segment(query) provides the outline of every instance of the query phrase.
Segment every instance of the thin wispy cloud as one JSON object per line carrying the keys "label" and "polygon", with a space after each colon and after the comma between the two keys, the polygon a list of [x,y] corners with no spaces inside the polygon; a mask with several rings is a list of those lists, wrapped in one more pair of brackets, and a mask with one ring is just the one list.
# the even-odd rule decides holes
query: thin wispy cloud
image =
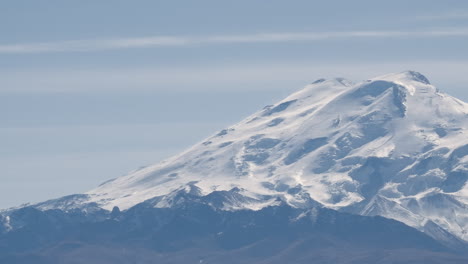
{"label": "thin wispy cloud", "polygon": [[435,20],[451,20],[468,19],[468,11],[450,11],[452,12],[448,12],[436,14],[430,14],[418,16],[414,17],[418,20],[428,20],[426,21]]}
{"label": "thin wispy cloud", "polygon": [[452,28],[448,29],[429,30],[411,31],[355,31],[333,32],[274,33],[266,33],[239,35],[224,35],[198,36],[152,36],[136,38],[90,39],[92,40],[76,40],[52,42],[21,44],[22,43],[0,45],[0,54],[44,53],[61,52],[86,52],[106,50],[146,48],[169,47],[195,45],[214,45],[231,44],[254,43],[302,42],[308,42],[325,40],[330,39],[375,38],[417,38],[454,37],[464,37],[468,36],[468,28]]}

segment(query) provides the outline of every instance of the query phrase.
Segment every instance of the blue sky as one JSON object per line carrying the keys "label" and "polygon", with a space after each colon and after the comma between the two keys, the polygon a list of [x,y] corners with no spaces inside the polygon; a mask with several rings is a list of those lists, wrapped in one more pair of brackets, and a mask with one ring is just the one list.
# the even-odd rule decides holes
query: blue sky
{"label": "blue sky", "polygon": [[178,152],[255,111],[321,77],[344,77],[356,81],[382,74],[410,69],[420,71],[442,90],[468,102],[468,1],[273,1],[117,1],[54,1],[17,0],[0,2],[0,165],[3,169],[0,175],[0,208],[33,202],[88,190],[109,178],[117,177],[141,166],[151,164]]}

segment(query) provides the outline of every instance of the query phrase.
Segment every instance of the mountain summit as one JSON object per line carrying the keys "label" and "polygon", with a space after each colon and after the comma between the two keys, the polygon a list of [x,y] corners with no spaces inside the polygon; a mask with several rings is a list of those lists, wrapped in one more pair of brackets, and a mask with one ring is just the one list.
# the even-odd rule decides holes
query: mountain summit
{"label": "mountain summit", "polygon": [[177,206],[186,194],[199,197],[212,207],[228,211],[243,209],[257,210],[282,203],[298,208],[324,207],[364,215],[378,215],[397,220],[423,231],[437,239],[456,239],[468,241],[468,104],[438,91],[420,72],[408,71],[374,78],[356,84],[345,79],[320,79],[275,104],[266,107],[242,121],[217,133],[180,154],[158,164],[143,168],[105,183],[83,195],[77,195],[38,204],[37,208],[45,209],[54,208],[68,209],[92,204],[111,211],[116,206],[123,210],[145,201],[158,208]]}

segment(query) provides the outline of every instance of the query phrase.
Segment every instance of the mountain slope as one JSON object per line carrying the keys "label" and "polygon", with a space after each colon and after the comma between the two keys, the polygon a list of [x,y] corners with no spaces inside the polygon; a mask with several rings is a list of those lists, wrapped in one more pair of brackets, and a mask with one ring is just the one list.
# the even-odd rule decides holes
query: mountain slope
{"label": "mountain slope", "polygon": [[468,241],[468,114],[468,104],[439,91],[420,73],[409,71],[374,78],[355,84],[344,79],[319,80],[272,106],[268,106],[237,124],[225,129],[178,155],[160,163],[132,172],[127,175],[107,182],[82,196],[75,196],[39,204],[37,208],[45,209],[58,208],[65,209],[94,206],[111,210],[115,205],[124,210],[148,200],[156,207],[172,207],[178,200],[174,198],[181,191],[202,197],[215,192],[223,194],[209,202],[211,206],[225,210],[251,209],[256,210],[283,202],[297,208],[310,208],[317,205],[368,216],[378,215],[397,220],[426,232],[437,239],[451,241],[457,240]]}

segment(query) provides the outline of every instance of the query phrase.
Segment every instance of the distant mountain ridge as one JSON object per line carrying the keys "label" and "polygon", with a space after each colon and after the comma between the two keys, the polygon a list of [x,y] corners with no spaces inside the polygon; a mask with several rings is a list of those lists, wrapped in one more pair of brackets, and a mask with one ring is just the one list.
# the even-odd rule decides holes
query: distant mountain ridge
{"label": "distant mountain ridge", "polygon": [[232,211],[218,210],[207,204],[214,199],[181,192],[177,198],[180,202],[169,208],[155,208],[151,202],[143,202],[121,213],[117,208],[110,212],[102,209],[91,211],[77,209],[65,211],[55,209],[42,211],[32,207],[26,207],[13,211],[9,216],[11,223],[21,224],[6,233],[0,228],[0,262],[20,264],[49,264],[74,263],[78,264],[161,263],[257,263],[271,264],[290,263],[344,263],[351,264],[374,263],[407,263],[420,264],[433,263],[458,264],[467,263],[466,248],[450,249],[424,234],[399,222],[381,217],[358,216],[324,208],[298,209],[283,203],[258,210],[236,210]]}

